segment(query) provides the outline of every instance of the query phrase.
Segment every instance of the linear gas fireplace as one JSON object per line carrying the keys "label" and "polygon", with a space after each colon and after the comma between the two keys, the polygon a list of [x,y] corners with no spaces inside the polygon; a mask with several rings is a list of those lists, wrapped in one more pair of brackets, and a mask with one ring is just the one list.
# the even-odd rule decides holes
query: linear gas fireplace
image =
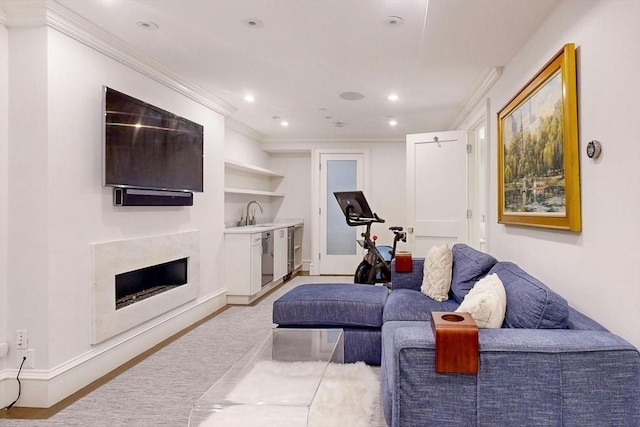
{"label": "linear gas fireplace", "polygon": [[196,230],[173,234],[134,239],[92,244],[93,271],[92,288],[93,302],[91,343],[96,344],[150,321],[161,321],[161,316],[198,297],[199,293],[200,272],[199,234]]}
{"label": "linear gas fireplace", "polygon": [[188,258],[183,258],[177,260],[155,265],[115,275],[115,297],[116,310],[157,295],[183,285],[187,284],[187,266]]}

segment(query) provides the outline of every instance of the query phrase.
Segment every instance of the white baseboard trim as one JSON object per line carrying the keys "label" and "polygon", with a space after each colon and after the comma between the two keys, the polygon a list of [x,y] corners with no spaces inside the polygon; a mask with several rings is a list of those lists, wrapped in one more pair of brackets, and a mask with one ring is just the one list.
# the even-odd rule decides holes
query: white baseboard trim
{"label": "white baseboard trim", "polygon": [[[76,392],[170,337],[225,306],[227,302],[227,289],[222,289],[213,294],[198,299],[153,320],[109,340],[76,357],[49,370],[23,370],[20,375],[22,386],[22,394],[15,406],[39,408],[48,408]],[[18,389],[16,378],[18,369],[6,369],[0,373],[0,407],[6,406],[16,398]]]}

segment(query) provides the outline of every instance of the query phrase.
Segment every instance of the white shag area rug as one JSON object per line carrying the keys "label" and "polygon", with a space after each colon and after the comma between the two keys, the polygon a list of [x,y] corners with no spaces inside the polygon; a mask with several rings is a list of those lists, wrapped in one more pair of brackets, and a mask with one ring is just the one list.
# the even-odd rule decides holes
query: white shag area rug
{"label": "white shag area rug", "polygon": [[[200,426],[205,427],[229,427],[233,426],[262,427],[334,427],[339,426],[362,427],[368,426],[373,415],[373,406],[380,389],[377,377],[372,368],[361,362],[350,364],[329,364],[317,392],[315,378],[322,373],[325,364],[321,362],[272,362],[263,361],[258,363],[226,397],[237,404],[209,416]],[[255,404],[255,402],[279,402],[290,404]],[[310,409],[305,403],[312,400]]]}

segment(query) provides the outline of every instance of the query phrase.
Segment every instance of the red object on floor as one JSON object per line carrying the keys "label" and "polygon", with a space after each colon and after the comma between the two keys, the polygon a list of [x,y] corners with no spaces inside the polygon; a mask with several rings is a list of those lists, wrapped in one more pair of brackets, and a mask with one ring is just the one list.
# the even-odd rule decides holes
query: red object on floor
{"label": "red object on floor", "polygon": [[412,272],[412,252],[397,252],[395,256],[396,260],[396,272]]}

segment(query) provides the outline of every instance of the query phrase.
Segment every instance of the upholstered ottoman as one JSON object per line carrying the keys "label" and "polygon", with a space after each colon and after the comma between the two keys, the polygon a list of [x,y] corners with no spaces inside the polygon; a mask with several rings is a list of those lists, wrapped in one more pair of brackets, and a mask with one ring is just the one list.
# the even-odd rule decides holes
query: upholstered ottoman
{"label": "upholstered ottoman", "polygon": [[343,328],[345,358],[345,364],[361,361],[371,365],[379,365],[381,358],[381,333],[383,308],[389,291],[385,287],[359,284],[322,283],[301,285],[291,290],[273,303],[273,322],[281,327],[322,328]]}

